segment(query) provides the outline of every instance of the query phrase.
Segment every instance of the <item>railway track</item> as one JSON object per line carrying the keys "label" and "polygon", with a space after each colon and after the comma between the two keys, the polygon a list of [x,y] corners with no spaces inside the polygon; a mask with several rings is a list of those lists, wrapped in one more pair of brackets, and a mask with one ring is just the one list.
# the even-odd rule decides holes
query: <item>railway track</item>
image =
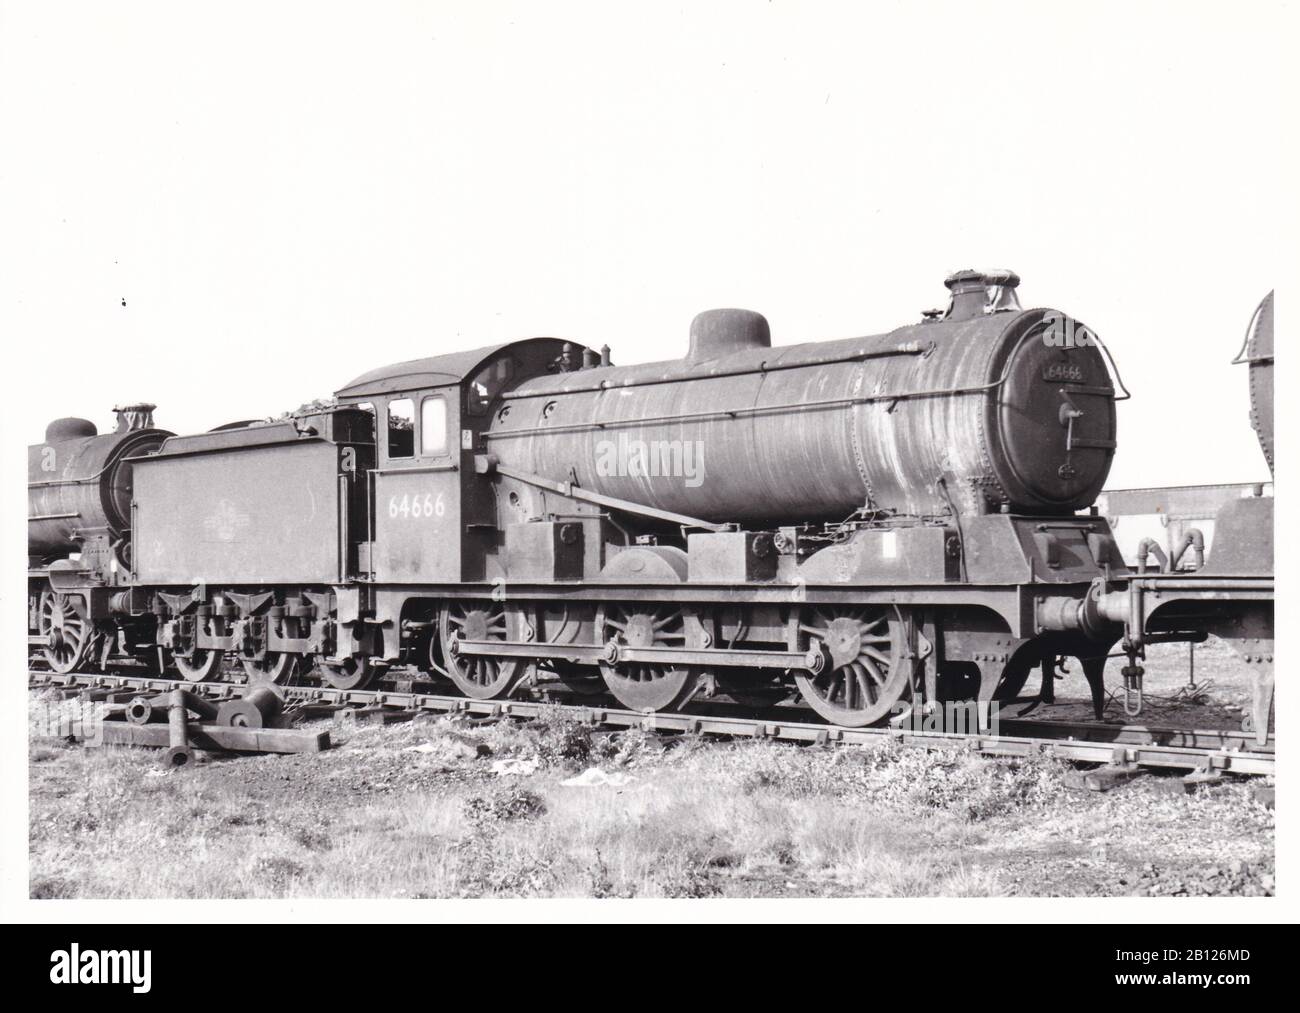
{"label": "railway track", "polygon": [[[1099,763],[1121,768],[1140,767],[1260,776],[1274,774],[1274,735],[1262,746],[1256,745],[1253,734],[1224,730],[1196,730],[1042,720],[1003,719],[987,731],[952,732],[914,726],[842,727],[806,720],[807,712],[787,708],[756,715],[730,713],[722,706],[699,713],[644,713],[594,704],[567,704],[522,700],[476,700],[465,697],[413,691],[343,690],[320,686],[293,685],[282,687],[290,704],[348,708],[372,714],[403,717],[422,712],[528,719],[561,711],[593,726],[747,738],[766,738],[817,744],[870,745],[891,741],[920,748],[951,747],[957,743],[978,754],[1000,757],[1050,756],[1074,762]],[[196,683],[153,676],[122,673],[88,673],[60,674],[29,668],[29,689],[55,688],[70,693],[123,692],[157,694],[181,687],[219,700],[243,695],[248,685],[225,682]]]}

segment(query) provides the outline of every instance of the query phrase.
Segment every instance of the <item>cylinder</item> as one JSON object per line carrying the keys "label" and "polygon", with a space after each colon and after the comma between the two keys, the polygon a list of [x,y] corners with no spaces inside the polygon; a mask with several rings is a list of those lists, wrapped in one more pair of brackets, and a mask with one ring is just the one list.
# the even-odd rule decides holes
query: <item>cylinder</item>
{"label": "cylinder", "polygon": [[[730,310],[693,335],[690,355],[681,360],[528,379],[508,395],[488,435],[488,448],[501,465],[625,500],[714,522],[779,523],[843,519],[862,507],[909,515],[974,514],[1002,509],[1039,514],[1066,514],[1091,504],[1105,481],[1115,449],[1114,395],[1105,361],[1084,325],[1051,310],[970,312],[963,302],[961,312],[874,336],[772,348],[759,316]],[[537,495],[511,485],[520,497]]]}

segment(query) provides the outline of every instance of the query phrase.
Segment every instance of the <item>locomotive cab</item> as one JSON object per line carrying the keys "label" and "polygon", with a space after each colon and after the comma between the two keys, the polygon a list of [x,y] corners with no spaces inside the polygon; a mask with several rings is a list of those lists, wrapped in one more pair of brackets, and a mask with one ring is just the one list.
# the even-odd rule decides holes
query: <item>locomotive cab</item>
{"label": "locomotive cab", "polygon": [[379,436],[377,462],[371,478],[372,539],[367,549],[369,578],[379,584],[433,583],[491,579],[504,573],[498,557],[498,506],[494,490],[475,475],[475,453],[481,449],[481,435],[506,407],[501,396],[523,380],[568,368],[583,355],[579,347],[554,338],[536,338],[459,353],[399,363],[365,374],[336,392],[339,403],[370,406]]}

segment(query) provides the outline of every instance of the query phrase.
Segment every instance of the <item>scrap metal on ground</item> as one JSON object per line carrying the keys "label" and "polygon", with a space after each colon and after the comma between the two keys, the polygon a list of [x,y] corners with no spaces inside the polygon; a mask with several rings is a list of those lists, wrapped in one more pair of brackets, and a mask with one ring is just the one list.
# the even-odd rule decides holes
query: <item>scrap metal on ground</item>
{"label": "scrap metal on ground", "polygon": [[[142,690],[152,695],[133,695],[127,703],[113,702],[87,718],[61,723],[60,731],[89,745],[129,745],[163,749],[159,762],[165,767],[184,767],[193,762],[194,752],[275,753],[319,752],[330,747],[329,732],[280,727],[284,698],[271,688],[261,687],[220,703],[183,683],[155,680],[149,685],[126,679],[115,681],[105,677],[98,686],[81,689],[76,695],[91,704],[122,696],[109,688]],[[48,673],[28,673],[37,687]]]}

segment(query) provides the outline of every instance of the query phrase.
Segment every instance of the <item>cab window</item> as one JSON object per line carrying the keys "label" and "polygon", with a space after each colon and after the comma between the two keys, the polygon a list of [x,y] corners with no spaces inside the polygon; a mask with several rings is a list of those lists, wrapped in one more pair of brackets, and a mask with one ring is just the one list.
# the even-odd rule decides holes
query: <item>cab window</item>
{"label": "cab window", "polygon": [[421,404],[421,453],[425,456],[444,456],[448,453],[447,438],[447,401],[442,395],[436,395],[424,398]]}
{"label": "cab window", "polygon": [[409,397],[390,401],[387,407],[387,450],[389,458],[408,458],[414,456],[414,403]]}

